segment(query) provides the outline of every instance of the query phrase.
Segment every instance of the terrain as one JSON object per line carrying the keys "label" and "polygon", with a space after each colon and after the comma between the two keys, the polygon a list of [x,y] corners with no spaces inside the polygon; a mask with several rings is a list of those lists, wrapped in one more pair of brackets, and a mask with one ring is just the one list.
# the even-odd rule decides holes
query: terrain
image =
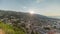
{"label": "terrain", "polygon": [[[60,26],[59,22],[60,23],[60,19],[50,18],[51,17],[43,16],[43,15],[39,15],[39,14],[33,14],[32,16],[31,14],[28,13],[18,12],[17,11],[4,11],[4,10],[0,10],[0,21],[1,23],[0,23],[1,25],[0,25],[0,28],[2,28],[3,30],[5,30],[5,33],[7,33],[7,34],[45,34],[47,31],[46,29],[44,29],[44,27],[51,27],[51,28],[58,29],[58,27],[60,28],[59,26]],[[59,25],[58,24],[59,24]],[[58,27],[57,27],[58,26]]]}

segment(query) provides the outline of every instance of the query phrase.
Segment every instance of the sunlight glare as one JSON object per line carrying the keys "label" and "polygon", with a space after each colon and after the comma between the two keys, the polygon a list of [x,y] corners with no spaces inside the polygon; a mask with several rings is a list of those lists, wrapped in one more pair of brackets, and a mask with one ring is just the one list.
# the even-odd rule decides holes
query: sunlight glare
{"label": "sunlight glare", "polygon": [[28,13],[33,14],[34,14],[34,11],[31,11]]}

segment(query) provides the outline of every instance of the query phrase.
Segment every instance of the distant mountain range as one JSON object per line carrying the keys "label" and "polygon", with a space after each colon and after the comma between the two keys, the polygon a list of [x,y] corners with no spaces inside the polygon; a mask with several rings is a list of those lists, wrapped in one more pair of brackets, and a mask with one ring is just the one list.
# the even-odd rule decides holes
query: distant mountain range
{"label": "distant mountain range", "polygon": [[60,19],[60,16],[48,16],[51,18],[55,18]]}

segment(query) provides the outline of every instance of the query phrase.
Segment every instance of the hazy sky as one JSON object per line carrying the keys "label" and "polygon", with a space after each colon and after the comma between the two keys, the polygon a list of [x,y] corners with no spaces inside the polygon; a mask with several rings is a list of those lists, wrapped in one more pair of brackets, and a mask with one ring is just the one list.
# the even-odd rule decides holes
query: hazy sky
{"label": "hazy sky", "polygon": [[0,9],[3,10],[13,10],[25,12],[34,11],[36,13],[48,16],[60,16],[60,0],[0,0]]}

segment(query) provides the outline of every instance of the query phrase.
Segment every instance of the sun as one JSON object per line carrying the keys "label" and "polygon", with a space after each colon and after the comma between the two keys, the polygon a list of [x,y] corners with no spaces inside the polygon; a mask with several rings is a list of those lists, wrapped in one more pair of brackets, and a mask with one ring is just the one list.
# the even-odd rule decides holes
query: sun
{"label": "sun", "polygon": [[31,11],[28,13],[33,14],[34,14],[34,11]]}

